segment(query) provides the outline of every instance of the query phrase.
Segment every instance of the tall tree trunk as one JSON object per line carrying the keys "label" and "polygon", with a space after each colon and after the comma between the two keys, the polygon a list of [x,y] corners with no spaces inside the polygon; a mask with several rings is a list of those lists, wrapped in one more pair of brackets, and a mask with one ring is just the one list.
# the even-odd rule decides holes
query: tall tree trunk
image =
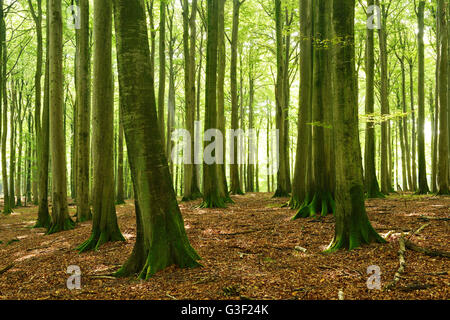
{"label": "tall tree trunk", "polygon": [[183,201],[195,200],[201,196],[198,183],[196,167],[194,163],[194,153],[195,126],[196,94],[195,78],[196,72],[195,58],[196,56],[196,36],[197,38],[196,25],[197,0],[193,0],[191,6],[191,12],[189,16],[189,0],[183,0],[183,44],[184,52],[185,102],[186,106],[185,119],[186,129],[190,135],[190,161],[184,164],[184,188]]}
{"label": "tall tree trunk", "polygon": [[52,206],[51,225],[48,231],[49,234],[65,230],[73,229],[74,224],[69,215],[67,198],[66,149],[63,126],[63,100],[64,96],[63,85],[63,65],[62,61],[63,57],[63,33],[61,0],[49,0],[49,5],[50,11],[48,15],[50,20],[49,29],[49,76],[50,88],[49,92],[50,104],[50,129],[51,153],[52,175]]}
{"label": "tall tree trunk", "polygon": [[0,64],[2,68],[1,72],[0,81],[0,85],[1,97],[3,102],[2,111],[2,140],[1,144],[2,166],[2,183],[4,198],[4,206],[3,213],[7,215],[11,213],[12,209],[10,205],[10,200],[8,184],[7,167],[6,147],[8,127],[7,118],[8,103],[6,85],[6,67],[7,63],[6,38],[6,25],[4,15],[3,0],[0,0],[0,44],[1,48],[0,52],[1,62]]}
{"label": "tall tree trunk", "polygon": [[121,110],[123,117],[123,123],[135,193],[137,234],[134,249],[129,259],[115,275],[120,276],[127,276],[138,273],[140,278],[146,279],[163,269],[174,264],[180,267],[195,267],[199,265],[197,261],[199,257],[190,244],[185,231],[182,217],[177,202],[159,129],[157,122],[157,112],[154,89],[151,83],[148,40],[145,11],[141,1],[137,0],[114,0],[114,18],[116,29],[120,89],[122,96]]}
{"label": "tall tree trunk", "polygon": [[[381,66],[381,90],[380,94],[381,104],[381,113],[383,117],[387,117],[389,114],[388,79],[388,68],[387,45],[387,37],[386,22],[387,14],[384,3],[382,6],[382,18],[381,27],[379,31],[380,62]],[[388,133],[389,120],[383,119],[381,126],[381,151],[380,155],[381,161],[381,192],[384,194],[389,194],[392,190],[392,182],[390,181],[389,166],[389,152],[388,145],[390,141]],[[377,5],[379,5],[379,0],[377,0]]]}
{"label": "tall tree trunk", "polygon": [[76,75],[77,85],[77,93],[76,124],[77,122],[76,139],[76,186],[77,220],[81,222],[92,219],[89,198],[89,192],[90,170],[89,166],[90,154],[90,131],[91,109],[91,102],[90,85],[91,81],[90,58],[90,49],[89,38],[90,34],[89,19],[89,0],[79,0],[80,10],[80,29],[77,29],[78,46],[77,47],[77,62]]}
{"label": "tall tree trunk", "polygon": [[333,0],[333,22],[337,39],[348,39],[337,44],[335,50],[334,75],[335,79],[334,110],[335,119],[333,128],[336,150],[336,192],[335,235],[327,251],[332,252],[341,248],[354,249],[364,243],[379,242],[384,242],[371,225],[365,210],[362,165],[358,150],[359,148],[358,107],[356,91],[357,76],[355,71],[354,20],[355,0],[342,1]]}
{"label": "tall tree trunk", "polygon": [[[49,180],[49,175],[50,143],[49,139],[50,135],[50,103],[50,90],[49,67],[50,63],[49,56],[49,27],[46,28],[46,57],[44,83],[44,96],[41,126],[39,142],[41,147],[39,161],[40,165],[39,170],[39,179],[38,188],[40,191],[38,195],[39,196],[38,201],[38,218],[34,227],[38,227],[49,228],[51,220],[49,212],[48,198]],[[49,0],[46,0],[46,12],[49,12]],[[47,27],[49,25],[49,18],[47,18]],[[27,186],[28,189],[31,186]]]}
{"label": "tall tree trunk", "polygon": [[448,40],[447,19],[446,12],[448,8],[445,0],[438,0],[438,10],[439,32],[438,30],[439,43],[438,50],[440,51],[439,74],[438,72],[439,80],[439,148],[437,173],[438,195],[450,194],[449,186],[448,169],[449,171],[448,154],[449,150],[448,125],[448,117],[447,113],[448,103],[448,74]]}
{"label": "tall tree trunk", "polygon": [[[238,99],[237,76],[238,50],[239,38],[239,21],[240,7],[243,3],[238,0],[233,0],[233,14],[231,48],[230,77],[231,99],[232,114],[231,125],[231,129],[237,134],[239,129],[239,104]],[[238,158],[239,156],[238,152],[239,142],[239,135],[229,136],[232,140],[230,146],[232,146],[230,164],[231,188],[231,194],[240,195],[244,194],[242,188],[239,172]]]}
{"label": "tall tree trunk", "polygon": [[289,180],[287,174],[288,158],[286,140],[286,116],[286,91],[284,87],[286,84],[285,78],[286,74],[285,72],[286,64],[285,48],[283,30],[284,26],[283,11],[281,0],[275,0],[275,11],[276,33],[276,49],[277,71],[275,88],[276,108],[276,125],[279,135],[279,139],[277,148],[278,162],[279,166],[277,176],[277,188],[273,197],[288,197],[290,188]]}
{"label": "tall tree trunk", "polygon": [[[375,128],[375,124],[372,117],[374,113],[375,98],[374,87],[374,68],[375,64],[374,53],[374,30],[371,28],[367,28],[366,33],[366,99],[365,112],[369,117],[366,124],[365,139],[365,164],[364,168],[365,178],[365,188],[368,198],[379,198],[383,196],[380,190],[376,175],[375,160],[376,151],[375,149],[376,143]],[[374,0],[367,0],[367,6],[374,6]]]}
{"label": "tall tree trunk", "polygon": [[[205,101],[205,121],[204,130],[205,134],[210,130],[217,129],[217,82],[218,50],[218,31],[219,9],[218,1],[212,0],[207,1],[208,9],[207,55],[206,74]],[[203,163],[203,202],[201,206],[204,208],[210,208],[225,207],[225,198],[219,193],[218,176],[218,167],[215,161],[213,164]],[[215,156],[219,155],[216,147]],[[215,141],[219,146],[221,142]]]}
{"label": "tall tree trunk", "polygon": [[224,9],[226,0],[219,0],[219,10],[218,33],[218,64],[217,87],[217,129],[223,134],[223,142],[222,163],[218,163],[218,171],[219,179],[218,184],[221,197],[225,198],[227,202],[232,202],[228,192],[228,185],[226,175],[226,165],[225,167],[226,160],[225,156],[226,152],[226,135],[225,102],[224,85],[225,81],[226,61],[225,31],[225,26]]}
{"label": "tall tree trunk", "polygon": [[425,145],[425,136],[424,132],[425,120],[425,72],[424,49],[424,22],[425,0],[420,0],[418,8],[418,26],[419,30],[418,35],[418,54],[419,66],[418,89],[418,138],[418,173],[419,183],[418,194],[425,194],[429,192],[426,170]]}
{"label": "tall tree trunk", "polygon": [[335,171],[330,169],[333,162],[334,154],[328,147],[334,143],[331,141],[332,134],[329,130],[333,122],[332,118],[333,114],[329,106],[333,104],[332,97],[332,84],[329,76],[331,65],[332,56],[328,44],[332,36],[331,31],[331,3],[323,0],[318,0],[313,3],[313,37],[314,41],[313,48],[312,81],[311,85],[312,89],[311,100],[312,111],[310,116],[312,117],[312,136],[311,140],[312,148],[312,173],[313,177],[312,182],[307,184],[307,197],[293,219],[314,216],[318,213],[324,216],[335,211],[334,196],[334,180],[332,176]]}
{"label": "tall tree trunk", "polygon": [[93,191],[93,224],[90,238],[77,248],[80,252],[97,249],[103,244],[110,241],[125,241],[118,227],[115,206],[114,161],[114,96],[112,64],[112,3],[108,0],[95,0],[94,5],[94,56],[93,79],[93,105],[92,109],[93,133]]}

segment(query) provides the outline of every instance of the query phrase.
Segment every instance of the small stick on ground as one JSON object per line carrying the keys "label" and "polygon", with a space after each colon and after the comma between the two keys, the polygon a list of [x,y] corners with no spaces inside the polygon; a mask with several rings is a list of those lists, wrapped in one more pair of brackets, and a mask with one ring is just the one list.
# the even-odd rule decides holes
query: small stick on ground
{"label": "small stick on ground", "polygon": [[398,253],[399,259],[399,267],[396,273],[395,273],[393,281],[388,284],[385,288],[385,290],[388,290],[393,288],[401,278],[401,276],[404,272],[404,271],[406,264],[404,256],[406,250],[405,245],[405,240],[402,235],[399,239],[399,249]]}
{"label": "small stick on ground", "polygon": [[15,266],[13,265],[15,264],[11,264],[5,267],[0,269],[0,275],[6,272]]}
{"label": "small stick on ground", "polygon": [[437,250],[430,249],[422,247],[419,246],[415,244],[408,240],[406,240],[405,244],[408,249],[430,256],[435,257],[441,257],[450,258],[450,252],[448,252]]}

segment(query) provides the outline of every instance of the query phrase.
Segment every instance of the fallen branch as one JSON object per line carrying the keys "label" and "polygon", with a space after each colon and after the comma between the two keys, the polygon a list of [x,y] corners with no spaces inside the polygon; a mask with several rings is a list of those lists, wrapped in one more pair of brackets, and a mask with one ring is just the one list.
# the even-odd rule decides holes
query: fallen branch
{"label": "fallen branch", "polygon": [[448,252],[437,250],[430,249],[422,247],[419,246],[415,244],[408,240],[406,240],[405,244],[408,249],[430,256],[435,257],[441,257],[450,258],[450,252]]}
{"label": "fallen branch", "polygon": [[401,276],[404,272],[404,271],[406,264],[404,256],[406,250],[405,245],[405,240],[402,235],[399,239],[399,249],[398,253],[399,259],[399,267],[396,273],[395,273],[393,281],[388,284],[385,288],[385,290],[388,290],[393,288],[402,277]]}
{"label": "fallen branch", "polygon": [[438,221],[450,221],[450,218],[446,217],[434,217],[421,215],[419,218],[419,219],[427,221],[433,220]]}
{"label": "fallen branch", "polygon": [[6,272],[15,266],[13,265],[15,264],[11,264],[1,269],[0,270],[0,275]]}

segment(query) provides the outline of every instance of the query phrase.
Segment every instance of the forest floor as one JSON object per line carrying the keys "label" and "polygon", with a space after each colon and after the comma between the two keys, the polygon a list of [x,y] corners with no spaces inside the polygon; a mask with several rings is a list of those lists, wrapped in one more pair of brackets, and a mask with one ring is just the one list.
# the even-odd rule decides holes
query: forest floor
{"label": "forest floor", "polygon": [[[339,290],[343,291],[345,299],[450,299],[450,274],[448,257],[432,257],[410,250],[405,252],[406,268],[397,285],[391,290],[369,290],[366,283],[368,278],[367,267],[375,265],[380,267],[382,288],[391,282],[399,266],[398,249],[401,232],[413,232],[423,227],[417,235],[405,235],[416,244],[427,248],[449,251],[450,239],[450,225],[448,220],[424,220],[420,216],[450,218],[450,197],[395,195],[384,199],[367,201],[367,211],[374,228],[389,241],[385,244],[373,244],[350,251],[342,251],[332,254],[322,254],[334,235],[334,219],[332,215],[322,219],[310,218],[290,221],[295,212],[281,206],[288,199],[272,199],[268,193],[252,193],[244,196],[233,196],[234,203],[226,209],[211,210],[198,208],[199,201],[180,204],[190,242],[200,255],[203,267],[189,270],[171,267],[157,274],[148,281],[126,278],[118,279],[98,276],[110,274],[124,263],[132,251],[135,239],[135,219],[133,202],[117,206],[118,220],[126,242],[104,244],[97,252],[78,254],[75,248],[90,236],[91,222],[78,224],[74,230],[45,236],[45,229],[31,229],[37,214],[37,207],[18,208],[11,216],[0,215],[0,299],[267,299],[337,299]],[[68,290],[65,283],[70,275],[66,272],[69,265],[78,265],[82,270],[80,290]]]}

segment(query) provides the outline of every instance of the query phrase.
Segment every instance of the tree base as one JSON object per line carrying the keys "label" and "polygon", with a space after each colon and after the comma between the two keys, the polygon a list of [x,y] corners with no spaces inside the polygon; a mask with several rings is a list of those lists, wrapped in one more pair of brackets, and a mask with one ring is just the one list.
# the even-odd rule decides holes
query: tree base
{"label": "tree base", "polygon": [[321,213],[321,216],[325,216],[331,213],[334,214],[335,212],[335,202],[330,192],[316,192],[313,197],[311,201],[309,201],[310,197],[308,197],[298,210],[296,215],[291,220],[295,220],[299,218],[303,218],[316,217],[317,213]]}
{"label": "tree base", "polygon": [[97,251],[100,246],[108,242],[125,241],[125,239],[119,230],[112,232],[104,231],[102,232],[98,231],[92,232],[92,233],[89,239],[75,249],[81,253],[88,251],[93,250]]}
{"label": "tree base", "polygon": [[201,259],[195,251],[190,245],[187,240],[182,240],[171,246],[155,245],[151,246],[148,250],[144,250],[142,243],[136,245],[130,258],[118,271],[112,275],[116,277],[127,277],[137,275],[139,279],[147,280],[160,271],[172,265],[175,265],[180,268],[194,268],[203,266],[197,261]]}
{"label": "tree base", "polygon": [[226,199],[224,199],[218,196],[209,196],[204,198],[202,204],[198,207],[201,208],[205,209],[222,208],[226,208]]}
{"label": "tree base", "polygon": [[379,191],[374,191],[376,192],[368,193],[366,195],[366,199],[382,199],[386,198],[386,195],[385,195]]}
{"label": "tree base", "polygon": [[84,214],[80,216],[76,215],[76,222],[80,223],[88,221],[91,221],[92,219],[92,212],[93,211],[89,210],[88,215]]}
{"label": "tree base", "polygon": [[49,235],[53,234],[58,232],[71,230],[74,229],[75,225],[75,224],[68,216],[67,218],[62,221],[63,222],[51,223],[51,224],[46,234]]}
{"label": "tree base", "polygon": [[359,247],[363,244],[369,244],[374,242],[379,243],[386,243],[386,240],[381,237],[373,228],[368,220],[357,230],[351,231],[351,230],[344,235],[336,236],[324,252],[325,253],[332,253],[342,249],[352,250]]}

